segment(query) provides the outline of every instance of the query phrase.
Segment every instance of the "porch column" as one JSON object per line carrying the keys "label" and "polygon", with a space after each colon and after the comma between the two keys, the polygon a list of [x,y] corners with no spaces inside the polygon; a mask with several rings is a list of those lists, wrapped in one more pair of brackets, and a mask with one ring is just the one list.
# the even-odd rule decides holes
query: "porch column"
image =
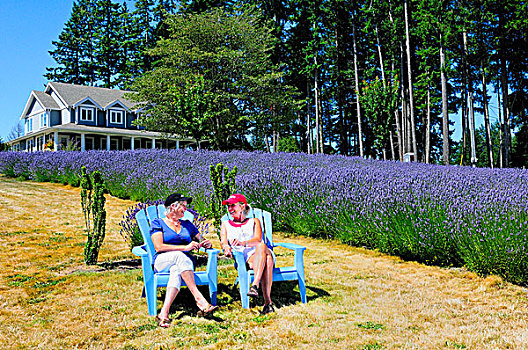
{"label": "porch column", "polygon": [[152,140],[152,144],[151,148],[154,149],[155,149],[155,143],[156,139],[154,137]]}
{"label": "porch column", "polygon": [[135,137],[132,136],[131,139],[131,150],[134,150],[135,148],[135,143],[134,145],[135,141]]}
{"label": "porch column", "polygon": [[58,137],[58,131],[54,131],[54,151],[58,151],[59,138]]}
{"label": "porch column", "polygon": [[81,133],[81,151],[85,151],[85,134],[83,133]]}
{"label": "porch column", "polygon": [[106,140],[106,148],[108,152],[110,149],[110,135],[107,135]]}
{"label": "porch column", "polygon": [[179,140],[176,140],[176,149],[180,149],[179,142]]}

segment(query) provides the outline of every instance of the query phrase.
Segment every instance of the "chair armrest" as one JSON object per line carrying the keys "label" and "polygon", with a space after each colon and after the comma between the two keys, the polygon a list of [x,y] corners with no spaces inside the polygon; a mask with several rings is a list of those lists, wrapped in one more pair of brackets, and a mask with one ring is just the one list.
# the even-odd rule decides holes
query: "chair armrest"
{"label": "chair armrest", "polygon": [[297,271],[304,276],[304,260],[303,256],[306,249],[306,247],[297,244],[291,243],[280,242],[278,243],[274,243],[274,247],[275,246],[286,248],[294,251],[294,266]]}
{"label": "chair armrest", "polygon": [[297,251],[299,250],[303,251],[306,250],[306,247],[293,243],[278,242],[274,242],[274,246],[282,247],[288,249]]}
{"label": "chair armrest", "polygon": [[[208,249],[204,249],[204,251],[208,254],[208,258],[206,270],[209,276],[209,278],[214,278],[214,280],[216,280],[217,272],[217,267],[218,253],[221,252],[217,249],[212,248]],[[204,248],[200,248],[201,251]]]}
{"label": "chair armrest", "polygon": [[209,248],[207,249],[203,247],[202,247],[198,250],[203,253],[207,253],[209,258],[213,254],[217,254],[221,251],[215,248]]}
{"label": "chair armrest", "polygon": [[206,252],[208,256],[208,260],[214,259],[216,260],[218,259],[218,255],[220,251],[220,250],[213,248],[206,249],[202,248],[200,248],[200,251]]}
{"label": "chair armrest", "polygon": [[148,255],[147,251],[141,247],[139,246],[137,246],[132,249],[132,253],[137,256],[143,258],[143,257],[147,257]]}

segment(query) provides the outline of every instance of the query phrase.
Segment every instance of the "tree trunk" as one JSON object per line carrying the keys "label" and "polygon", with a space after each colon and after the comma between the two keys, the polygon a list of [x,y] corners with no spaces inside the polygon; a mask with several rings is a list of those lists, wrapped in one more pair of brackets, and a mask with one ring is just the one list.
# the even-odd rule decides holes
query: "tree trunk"
{"label": "tree trunk", "polygon": [[411,58],[410,47],[409,24],[408,5],[408,0],[404,0],[404,13],[405,19],[406,41],[407,65],[408,86],[409,100],[409,114],[411,131],[412,143],[412,147],[415,159],[416,161],[418,158],[418,153],[416,135],[416,129],[414,113],[413,85],[412,82]]}
{"label": "tree trunk", "polygon": [[[317,70],[316,68],[316,72],[314,75],[314,86],[315,108],[315,124],[316,138],[315,143],[316,141],[315,153],[319,153],[319,142],[320,144],[319,135],[320,120],[319,99],[318,81],[317,74]],[[317,65],[317,60],[315,57],[315,65]]]}
{"label": "tree trunk", "polygon": [[442,97],[442,123],[443,145],[443,161],[445,165],[449,165],[450,150],[449,141],[449,118],[448,114],[447,93],[447,82],[445,72],[445,54],[442,35],[440,37],[440,65]]}
{"label": "tree trunk", "polygon": [[[498,107],[498,111],[499,129],[498,127],[499,135],[499,168],[503,168],[504,166],[504,154],[503,143],[504,145],[503,138],[503,122],[502,117],[501,102],[500,93],[497,93]],[[497,82],[497,91],[501,90],[500,89],[500,82]]]}
{"label": "tree trunk", "polygon": [[357,51],[356,34],[356,30],[355,17],[356,16],[352,15],[353,37],[353,51],[354,71],[355,81],[356,99],[357,113],[358,131],[358,135],[359,151],[360,157],[364,157],[363,146],[362,125],[361,108],[359,98],[359,76],[357,62]]}
{"label": "tree trunk", "polygon": [[491,132],[489,116],[489,111],[488,100],[485,71],[483,66],[481,66],[482,86],[483,95],[484,113],[484,119],[486,135],[486,144],[488,156],[488,165],[491,169],[494,167],[494,160],[492,144]]}
{"label": "tree trunk", "polygon": [[[511,144],[510,125],[510,117],[508,95],[508,80],[507,61],[505,55],[504,44],[505,38],[501,37],[499,40],[499,51],[500,69],[500,73],[502,97],[502,106],[504,122],[503,126],[504,132],[504,157],[503,159],[504,167],[509,167],[510,159]],[[504,29],[504,19],[503,15],[499,14],[499,29]]]}
{"label": "tree trunk", "polygon": [[467,44],[467,33],[464,28],[463,33],[464,57],[465,67],[464,71],[468,97],[468,116],[470,143],[470,148],[471,164],[474,168],[477,162],[476,151],[475,128],[475,124],[473,104],[473,97],[472,80],[470,76],[467,62],[467,58],[469,54]]}
{"label": "tree trunk", "polygon": [[505,58],[501,58],[501,75],[500,73],[501,80],[502,102],[503,119],[504,121],[503,125],[504,141],[504,155],[503,162],[505,168],[509,167],[510,159],[510,150],[511,144],[509,112],[508,101],[508,86],[507,69],[506,62]]}
{"label": "tree trunk", "polygon": [[336,57],[337,89],[337,97],[336,95],[338,114],[339,144],[339,150],[342,155],[349,155],[349,149],[345,118],[345,89],[344,76],[343,72],[346,68],[346,61],[343,53],[345,47],[341,48],[341,41],[344,35],[346,35],[342,29],[346,25],[342,22],[348,21],[346,8],[345,10],[341,5],[337,10],[337,23],[335,33],[335,42],[337,58]]}
{"label": "tree trunk", "polygon": [[308,80],[307,83],[307,107],[306,128],[307,148],[307,152],[308,154],[312,154],[312,145],[311,124],[311,115],[310,94],[310,85]]}
{"label": "tree trunk", "polygon": [[[394,112],[395,120],[396,122],[398,146],[398,151],[399,159],[402,163],[403,161],[403,156],[404,152],[403,147],[403,136],[402,123],[400,123],[400,117],[398,109],[397,108]],[[394,21],[392,16],[392,12],[390,0],[389,1],[389,7],[390,5],[389,14],[389,19],[391,23],[393,28],[394,28]],[[391,63],[392,67],[392,70],[394,73],[395,69],[395,64],[393,59]],[[403,51],[401,47],[402,47],[401,40],[400,42],[400,46],[401,52]]]}
{"label": "tree trunk", "polygon": [[427,103],[426,101],[427,107],[426,125],[425,138],[425,157],[424,162],[427,164],[431,163],[430,162],[430,152],[431,144],[430,146],[431,126],[431,109],[430,92],[430,88],[428,88],[427,91]]}
{"label": "tree trunk", "polygon": [[460,165],[465,165],[467,161],[467,129],[468,131],[467,124],[467,95],[465,87],[465,84],[463,84],[461,94],[461,101],[460,99],[461,107],[461,117],[462,139],[462,148]]}

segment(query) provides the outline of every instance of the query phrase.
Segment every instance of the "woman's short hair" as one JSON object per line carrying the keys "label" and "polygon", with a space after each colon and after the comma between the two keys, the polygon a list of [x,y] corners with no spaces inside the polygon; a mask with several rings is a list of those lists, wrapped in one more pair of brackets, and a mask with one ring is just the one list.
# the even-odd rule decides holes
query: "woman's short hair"
{"label": "woman's short hair", "polygon": [[239,202],[240,205],[243,209],[244,207],[243,212],[246,217],[251,209],[250,205],[246,204],[242,202]]}

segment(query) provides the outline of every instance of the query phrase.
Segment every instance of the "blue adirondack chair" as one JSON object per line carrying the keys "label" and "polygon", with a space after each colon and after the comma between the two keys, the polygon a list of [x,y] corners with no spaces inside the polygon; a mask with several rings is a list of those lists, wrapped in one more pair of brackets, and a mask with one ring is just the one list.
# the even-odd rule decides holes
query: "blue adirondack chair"
{"label": "blue adirondack chair", "polygon": [[[136,215],[136,220],[139,226],[145,245],[134,247],[132,251],[135,255],[141,257],[142,261],[143,278],[144,284],[142,293],[142,297],[146,296],[149,315],[153,316],[157,314],[157,288],[162,287],[166,287],[169,277],[169,272],[163,273],[155,272],[152,264],[154,255],[156,252],[149,233],[150,225],[150,221],[158,217],[162,218],[165,217],[165,209],[164,205],[156,206],[154,205],[140,211]],[[207,249],[208,259],[207,266],[205,271],[195,271],[194,276],[197,285],[209,285],[210,303],[215,306],[217,302],[217,261],[219,249]],[[193,221],[194,217],[189,211],[186,211],[183,219]],[[182,279],[182,286],[186,285]]]}
{"label": "blue adirondack chair", "polygon": [[[282,247],[295,251],[293,266],[279,267],[275,267],[273,271],[273,281],[297,280],[302,303],[306,303],[306,292],[304,268],[303,255],[306,247],[297,244],[273,242],[273,236],[271,215],[269,212],[256,208],[252,208],[246,217],[253,218],[258,218],[261,223],[263,235],[263,240],[270,249],[277,247]],[[238,275],[237,281],[239,284],[242,306],[244,308],[249,308],[249,298],[247,295],[250,286],[254,278],[254,270],[248,270],[242,252],[233,252],[236,263]],[[221,221],[230,220],[229,214],[225,214]]]}

